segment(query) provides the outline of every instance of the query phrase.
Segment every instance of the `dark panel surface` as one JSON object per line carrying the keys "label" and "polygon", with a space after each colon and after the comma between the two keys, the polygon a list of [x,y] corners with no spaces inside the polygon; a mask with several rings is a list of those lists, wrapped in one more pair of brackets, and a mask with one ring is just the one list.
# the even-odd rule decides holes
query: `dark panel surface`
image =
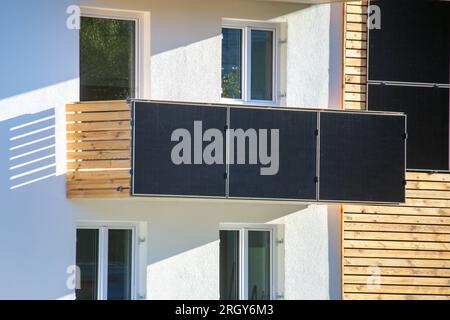
{"label": "dark panel surface", "polygon": [[404,190],[405,169],[404,164],[405,154],[403,135],[405,131],[405,118],[401,116],[394,116],[342,113],[328,113],[322,112],[320,116],[320,168],[319,201],[355,201],[386,202],[403,202],[405,197]]}
{"label": "dark panel surface", "polygon": [[449,89],[435,88],[405,87],[398,87],[382,85],[369,85],[368,96],[368,106],[369,110],[387,111],[395,111],[407,113],[408,130],[407,167],[411,169],[449,170]]}
{"label": "dark panel surface", "polygon": [[450,15],[450,2],[434,0],[378,0],[370,3],[379,6],[381,10],[381,29],[371,29],[369,37],[369,80],[401,81],[410,82],[449,83],[449,75]]}
{"label": "dark panel surface", "polygon": [[[227,108],[198,106],[161,104],[146,102],[135,102],[134,110],[135,114],[134,127],[135,132],[134,139],[134,170],[133,178],[134,188],[133,195],[177,195],[225,197],[225,182],[224,175],[226,171],[226,164],[193,164],[194,158],[194,121],[202,121],[203,127],[203,132],[211,128],[222,130],[226,127]],[[192,164],[175,165],[172,161],[171,156],[172,148],[179,142],[171,142],[171,136],[173,131],[180,128],[188,129],[191,134],[192,140],[191,156]],[[202,142],[203,148],[210,142]],[[225,141],[223,145],[225,155]]]}
{"label": "dark panel surface", "polygon": [[[314,181],[316,174],[316,140],[315,131],[317,127],[317,112],[274,110],[240,109],[230,108],[230,126],[234,129],[279,129],[279,169],[276,175],[261,175],[261,167],[268,167],[258,163],[257,165],[250,165],[247,151],[245,165],[230,164],[229,175],[230,197],[250,198],[293,199],[316,200],[316,185]],[[268,138],[269,144],[268,151],[272,146],[272,141]],[[235,144],[235,151],[238,145]]]}

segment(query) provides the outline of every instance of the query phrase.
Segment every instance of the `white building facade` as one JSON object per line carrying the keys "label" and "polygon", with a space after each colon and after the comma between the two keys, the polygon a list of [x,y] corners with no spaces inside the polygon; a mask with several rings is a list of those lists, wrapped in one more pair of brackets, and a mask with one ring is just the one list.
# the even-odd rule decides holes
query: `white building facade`
{"label": "white building facade", "polygon": [[[234,298],[307,299],[341,299],[340,234],[339,207],[331,205],[313,205],[264,201],[142,198],[118,199],[66,199],[66,125],[65,104],[81,100],[80,33],[76,21],[77,7],[81,8],[81,17],[134,21],[134,97],[143,99],[216,103],[227,101],[222,89],[223,29],[240,30],[242,51],[239,62],[247,69],[241,80],[240,97],[232,96],[235,103],[253,104],[256,99],[273,106],[340,109],[342,99],[342,4],[304,4],[295,2],[233,0],[224,1],[214,0],[128,0],[7,0],[2,2],[1,25],[0,145],[3,155],[0,159],[0,177],[2,222],[0,226],[0,299],[73,299],[76,295],[77,246],[77,236],[82,234],[81,230],[94,230],[90,244],[96,272],[91,284],[96,299],[112,298],[113,287],[131,299],[221,299],[221,235],[239,235],[233,251],[239,256]],[[254,98],[251,80],[259,66],[251,62],[258,57],[252,35],[255,30],[270,32],[272,51],[268,98]],[[113,241],[126,242],[127,258],[126,279],[114,287],[112,259]],[[252,252],[251,243],[256,231],[266,236],[265,254]],[[252,259],[261,264],[267,262],[264,276],[252,274]],[[262,292],[254,292],[251,283],[267,279]]]}

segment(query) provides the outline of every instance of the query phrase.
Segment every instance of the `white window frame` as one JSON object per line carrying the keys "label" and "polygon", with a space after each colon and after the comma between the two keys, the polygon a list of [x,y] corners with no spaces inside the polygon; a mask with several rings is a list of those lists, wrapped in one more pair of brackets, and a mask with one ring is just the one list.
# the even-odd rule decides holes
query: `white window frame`
{"label": "white window frame", "polygon": [[143,99],[148,99],[150,95],[149,87],[150,83],[150,14],[145,12],[126,10],[120,10],[83,6],[85,7],[81,7],[81,17],[87,17],[109,19],[133,21],[136,23],[135,33],[136,31],[135,46],[135,96],[132,98]]}
{"label": "white window frame", "polygon": [[277,237],[277,225],[259,224],[234,224],[229,223],[220,225],[220,231],[239,231],[239,300],[248,300],[248,231],[268,231],[270,235],[270,300],[274,300],[277,299],[277,263],[276,259],[277,255],[277,247],[276,243]]}
{"label": "white window frame", "polygon": [[[279,46],[280,42],[280,25],[276,23],[266,23],[250,21],[224,19],[221,28],[237,29],[242,30],[242,50],[241,54],[242,58],[241,91],[241,99],[234,99],[221,97],[221,102],[225,103],[240,104],[273,105],[278,105],[280,102],[280,50]],[[255,100],[251,99],[251,31],[254,30],[269,31],[273,32],[272,75],[272,100]]]}
{"label": "white window frame", "polygon": [[138,236],[141,234],[139,223],[119,222],[100,222],[82,221],[77,223],[76,230],[82,229],[97,230],[99,231],[98,247],[98,282],[97,286],[98,290],[97,295],[97,300],[107,300],[108,268],[108,230],[132,230],[132,259],[131,291],[130,289],[131,296],[131,300],[143,299],[143,296],[139,294],[139,280],[141,259],[139,253],[141,249],[137,246],[141,241],[142,237]]}

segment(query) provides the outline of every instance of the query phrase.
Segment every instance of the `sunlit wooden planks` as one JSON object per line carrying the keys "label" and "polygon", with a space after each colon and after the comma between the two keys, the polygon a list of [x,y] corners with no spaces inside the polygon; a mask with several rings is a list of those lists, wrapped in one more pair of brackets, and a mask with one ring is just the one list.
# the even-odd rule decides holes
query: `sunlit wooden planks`
{"label": "sunlit wooden planks", "polygon": [[343,252],[342,256],[343,272],[343,299],[450,299],[450,174],[439,173],[407,172],[406,203],[399,206],[363,206],[353,205],[343,206]]}
{"label": "sunlit wooden planks", "polygon": [[355,1],[344,3],[344,31],[343,74],[343,103],[345,109],[366,110],[366,104],[367,65],[367,41],[368,37],[367,22],[368,6],[367,1]]}
{"label": "sunlit wooden planks", "polygon": [[66,105],[67,153],[67,181],[66,186],[68,198],[121,198],[130,196],[131,177],[130,173],[131,165],[131,110],[129,104],[124,101],[104,101],[100,102],[85,102]]}
{"label": "sunlit wooden planks", "polygon": [[123,111],[131,111],[130,105],[124,101],[101,101],[97,102],[88,102],[68,104],[66,106],[66,112],[100,112]]}

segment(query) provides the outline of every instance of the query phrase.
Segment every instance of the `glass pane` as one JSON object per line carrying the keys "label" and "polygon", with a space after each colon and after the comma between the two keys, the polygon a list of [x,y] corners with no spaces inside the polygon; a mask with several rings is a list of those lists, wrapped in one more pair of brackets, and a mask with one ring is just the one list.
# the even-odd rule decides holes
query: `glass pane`
{"label": "glass pane", "polygon": [[77,229],[76,252],[76,264],[80,269],[80,288],[76,288],[76,300],[96,300],[98,292],[98,254],[99,246],[98,248],[99,230],[97,229]]}
{"label": "glass pane", "polygon": [[270,300],[270,231],[249,231],[248,234],[248,300]]}
{"label": "glass pane", "polygon": [[80,40],[80,101],[87,101],[110,100],[122,100],[130,97],[134,97],[135,77],[135,22],[131,21],[107,19],[86,17],[82,17],[81,21]]}
{"label": "glass pane", "polygon": [[239,300],[239,231],[220,231],[220,300]]}
{"label": "glass pane", "polygon": [[242,95],[242,82],[241,78],[242,72],[242,29],[237,29],[223,28],[222,31],[223,36],[222,45],[222,97],[226,98],[241,99]]}
{"label": "glass pane", "polygon": [[132,264],[132,230],[109,230],[108,235],[108,291],[107,296],[109,300],[127,300],[131,299]]}
{"label": "glass pane", "polygon": [[272,100],[273,98],[272,92],[273,74],[273,32],[271,31],[252,30],[251,33],[251,100]]}

